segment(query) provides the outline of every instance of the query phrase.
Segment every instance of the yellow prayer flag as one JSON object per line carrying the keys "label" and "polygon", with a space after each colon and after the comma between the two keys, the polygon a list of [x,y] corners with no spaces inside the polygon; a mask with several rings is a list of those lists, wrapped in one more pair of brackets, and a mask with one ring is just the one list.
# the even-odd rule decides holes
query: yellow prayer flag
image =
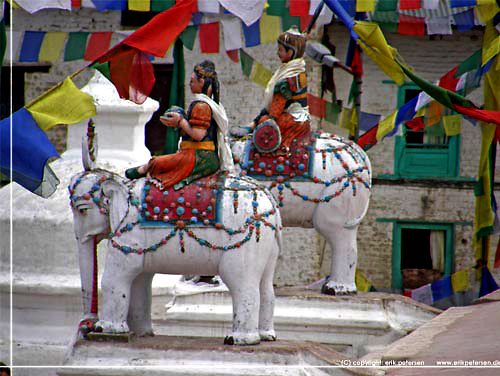
{"label": "yellow prayer flag", "polygon": [[425,116],[425,112],[426,110],[425,106],[424,106],[420,108],[416,113],[414,117],[414,118],[421,117]]}
{"label": "yellow prayer flag", "polygon": [[443,115],[444,107],[443,105],[442,105],[438,102],[434,100],[429,104],[429,108],[427,122],[427,126],[432,126],[438,124],[441,120]]}
{"label": "yellow prayer flag", "polygon": [[375,10],[375,0],[357,0],[356,5],[356,12],[374,12]]}
{"label": "yellow prayer flag", "polygon": [[43,41],[40,48],[39,57],[38,61],[48,61],[52,62],[58,60],[61,54],[61,51],[63,51],[68,34],[67,32],[47,32],[44,37]]}
{"label": "yellow prayer flag", "polygon": [[281,30],[280,21],[281,21],[281,17],[274,16],[270,16],[265,14],[264,13],[260,19],[260,28],[261,44],[270,43],[274,43],[276,42]]}
{"label": "yellow prayer flag", "polygon": [[462,270],[460,271],[452,274],[451,277],[452,287],[454,292],[458,292],[467,290],[469,286],[469,271],[467,270]]}
{"label": "yellow prayer flag", "polygon": [[13,9],[18,9],[21,7],[13,0],[7,0],[12,8]]}
{"label": "yellow prayer flag", "polygon": [[498,37],[494,39],[489,43],[487,48],[486,49],[482,51],[482,66],[483,66],[491,59],[497,55],[500,51],[500,36],[498,36]]}
{"label": "yellow prayer flag", "polygon": [[149,0],[128,0],[128,10],[135,11],[150,11],[150,5],[151,1]]}
{"label": "yellow prayer flag", "polygon": [[495,16],[500,10],[496,2],[496,0],[477,0],[477,4],[475,8],[477,14],[480,20],[483,24],[485,24]]}
{"label": "yellow prayer flag", "polygon": [[379,124],[377,131],[376,137],[377,141],[380,141],[383,137],[389,133],[394,129],[395,121],[397,114],[397,110],[390,115],[382,120]]}
{"label": "yellow prayer flag", "polygon": [[355,279],[356,289],[360,292],[369,292],[370,290],[371,284],[362,274],[357,268],[355,274]]}
{"label": "yellow prayer flag", "polygon": [[40,128],[45,131],[58,124],[74,124],[79,122],[96,114],[96,106],[95,108],[93,97],[79,90],[73,82],[70,76],[53,88],[43,94],[25,108],[29,111]]}
{"label": "yellow prayer flag", "polygon": [[443,117],[443,125],[447,136],[452,136],[456,135],[461,134],[462,117],[459,115],[449,115]]}
{"label": "yellow prayer flag", "polygon": [[272,76],[272,72],[266,68],[261,64],[255,61],[252,71],[250,75],[250,79],[254,82],[263,87],[266,87],[268,83]]}
{"label": "yellow prayer flag", "polygon": [[343,107],[341,111],[339,125],[341,128],[346,129],[350,131],[351,127],[351,122],[353,110],[346,107]]}

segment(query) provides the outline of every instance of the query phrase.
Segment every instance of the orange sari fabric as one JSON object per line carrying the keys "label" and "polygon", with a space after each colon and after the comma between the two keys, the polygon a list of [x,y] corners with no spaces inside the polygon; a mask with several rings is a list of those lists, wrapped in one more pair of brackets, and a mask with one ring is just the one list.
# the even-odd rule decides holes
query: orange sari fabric
{"label": "orange sari fabric", "polygon": [[196,158],[196,149],[188,149],[186,150],[182,150],[174,154],[165,155],[152,158],[148,165],[148,173],[155,179],[161,181],[161,188],[165,189],[169,188],[178,182],[188,177],[192,172],[195,166]]}
{"label": "orange sari fabric", "polygon": [[[282,111],[284,111],[286,100],[282,94],[276,93],[273,97],[270,110],[270,116],[275,118],[281,134],[281,147],[290,147],[294,139],[298,139],[303,137],[310,133],[310,121],[302,122],[296,122],[291,114]],[[259,120],[259,124],[270,118],[266,115]]]}

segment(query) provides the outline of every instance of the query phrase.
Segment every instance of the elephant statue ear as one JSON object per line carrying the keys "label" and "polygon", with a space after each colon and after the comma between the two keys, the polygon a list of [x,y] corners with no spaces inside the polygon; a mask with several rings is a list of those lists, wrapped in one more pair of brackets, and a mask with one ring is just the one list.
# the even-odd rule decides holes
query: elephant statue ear
{"label": "elephant statue ear", "polygon": [[97,135],[95,131],[94,121],[91,118],[88,123],[87,131],[86,135],[82,139],[82,162],[85,170],[88,171],[95,169],[96,168],[97,150]]}
{"label": "elephant statue ear", "polygon": [[120,228],[123,220],[127,214],[129,205],[128,201],[129,195],[128,187],[124,183],[113,178],[111,178],[102,183],[102,193],[109,201],[109,214],[110,227],[113,232]]}

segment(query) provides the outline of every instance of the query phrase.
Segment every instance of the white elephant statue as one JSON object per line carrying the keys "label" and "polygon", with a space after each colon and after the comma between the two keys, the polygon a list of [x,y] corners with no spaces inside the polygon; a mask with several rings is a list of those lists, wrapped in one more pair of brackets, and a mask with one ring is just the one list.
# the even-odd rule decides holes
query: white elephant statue
{"label": "white elephant statue", "polygon": [[208,188],[218,190],[221,204],[221,221],[213,225],[195,226],[179,221],[173,223],[169,228],[161,227],[144,228],[140,223],[141,195],[144,185],[148,183],[145,178],[130,181],[108,171],[96,168],[87,170],[72,177],[69,188],[81,271],[84,313],[88,317],[96,313],[92,305],[92,297],[96,287],[93,281],[95,257],[95,245],[103,239],[109,239],[110,245],[105,261],[105,267],[102,278],[102,301],[99,318],[95,325],[98,330],[107,333],[126,333],[131,331],[140,336],[153,334],[151,320],[151,282],[155,273],[182,274],[220,275],[230,292],[233,304],[233,321],[232,332],[223,341],[227,344],[247,345],[258,344],[261,340],[274,341],[276,336],[273,326],[274,296],[273,277],[277,259],[281,246],[281,219],[276,203],[270,193],[250,179],[222,173],[218,175],[217,185]]}
{"label": "white elephant statue", "polygon": [[[250,175],[268,187],[278,201],[284,226],[309,228],[314,227],[326,240],[332,250],[331,267],[329,276],[322,288],[323,293],[331,295],[350,295],[356,293],[355,274],[357,263],[357,232],[358,226],[368,210],[371,186],[371,166],[368,156],[358,145],[351,141],[325,133],[308,138],[299,146],[303,150],[298,158],[304,159],[302,163],[298,162],[290,175],[278,176],[265,169],[284,170],[285,164],[291,165],[285,156],[277,154],[267,167],[264,162],[260,162],[260,166],[248,160],[249,151],[257,152],[254,148],[252,139],[234,141],[232,145],[233,157],[241,169],[241,175]],[[304,165],[309,166],[308,171],[302,174],[300,170],[304,169]],[[261,158],[267,154],[261,153]]]}

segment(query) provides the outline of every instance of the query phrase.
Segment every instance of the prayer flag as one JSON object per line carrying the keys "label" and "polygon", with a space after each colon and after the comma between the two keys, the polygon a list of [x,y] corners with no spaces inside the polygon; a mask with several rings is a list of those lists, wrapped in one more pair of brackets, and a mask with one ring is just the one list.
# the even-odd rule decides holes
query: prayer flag
{"label": "prayer flag", "polygon": [[[315,23],[316,27],[318,28],[322,26],[331,22],[333,15],[333,14],[331,10],[328,6],[323,6],[322,10],[319,15]],[[321,0],[311,0],[310,2],[309,15],[314,15],[315,11]]]}
{"label": "prayer flag", "polygon": [[85,53],[84,59],[87,61],[92,61],[94,60],[108,50],[111,42],[112,32],[93,32],[90,36]]}
{"label": "prayer flag", "polygon": [[427,119],[427,126],[430,127],[440,122],[444,111],[444,107],[439,102],[433,101],[429,104],[429,109]]}
{"label": "prayer flag", "polygon": [[462,118],[460,115],[449,115],[443,117],[443,125],[447,136],[452,136],[456,135],[461,134],[461,130]]}
{"label": "prayer flag", "polygon": [[418,17],[409,16],[404,14],[400,14],[399,16],[398,33],[403,35],[407,35],[420,36],[425,35],[425,22],[424,18]]}
{"label": "prayer flag", "polygon": [[169,9],[175,5],[175,0],[151,0],[151,11],[156,12],[162,12]]}
{"label": "prayer flag", "polygon": [[22,108],[7,118],[0,121],[0,171],[5,175],[10,177],[12,173],[13,180],[25,188],[42,197],[49,197],[55,190],[59,181],[55,175],[47,164],[50,158],[59,156],[54,146],[52,145],[47,136],[37,125],[31,114],[26,108]]}
{"label": "prayer flag", "polygon": [[52,62],[58,60],[64,47],[68,34],[69,33],[63,32],[47,32],[43,41],[41,47],[39,55],[39,61],[48,61]]}
{"label": "prayer flag", "polygon": [[80,8],[82,4],[81,5],[81,0],[71,0],[71,7],[74,8]]}
{"label": "prayer flag", "polygon": [[267,15],[272,16],[281,16],[285,15],[288,11],[286,4],[287,0],[267,0],[268,6],[266,10]]}
{"label": "prayer flag", "polygon": [[71,61],[76,60],[83,59],[85,55],[87,40],[90,34],[89,32],[70,32],[66,44],[64,56],[64,61]]}
{"label": "prayer flag", "polygon": [[467,270],[461,270],[461,271],[454,273],[451,275],[452,287],[454,292],[458,292],[467,290],[469,286],[469,271]]}
{"label": "prayer flag", "polygon": [[243,23],[243,30],[245,38],[245,47],[251,47],[256,46],[260,44],[260,29],[259,20],[248,26]]}
{"label": "prayer flag", "polygon": [[263,12],[265,8],[266,0],[247,0],[243,1],[225,0],[218,0],[221,5],[231,13],[238,17],[248,26],[254,23],[261,17]]}
{"label": "prayer flag", "polygon": [[76,87],[70,77],[69,77],[43,94],[34,101],[26,106],[39,128],[45,131],[58,124],[74,124],[79,122],[96,114],[96,109],[94,103],[93,97],[83,92]]}
{"label": "prayer flag", "polygon": [[238,49],[243,47],[242,39],[241,38],[242,24],[240,20],[235,17],[230,18],[223,18],[221,19],[224,37],[225,50],[233,50]]}
{"label": "prayer flag", "polygon": [[219,53],[219,22],[213,22],[209,23],[200,24],[199,27],[200,49],[202,53]]}
{"label": "prayer flag", "polygon": [[[301,16],[299,17],[300,21],[300,30],[306,30],[307,26],[308,28],[309,23],[312,18],[312,16],[308,15],[304,15],[306,16]],[[314,24],[313,27],[314,29]]]}
{"label": "prayer flag", "polygon": [[421,0],[400,0],[400,10],[407,10],[420,9],[421,7]]}
{"label": "prayer flag", "polygon": [[122,11],[127,10],[127,0],[92,0],[93,3],[98,11],[113,10],[120,10]]}
{"label": "prayer flag", "polygon": [[369,292],[371,288],[371,284],[363,275],[358,269],[356,269],[355,274],[355,279],[356,289],[360,292]]}
{"label": "prayer flag", "polygon": [[426,18],[425,23],[427,27],[427,34],[431,35],[435,34],[446,35],[452,35],[451,23],[451,19],[448,17],[433,17],[431,18]]}
{"label": "prayer flag", "polygon": [[231,60],[236,63],[239,63],[239,50],[237,49],[233,50],[226,50],[226,53],[227,55],[230,59]]}
{"label": "prayer flag", "polygon": [[416,301],[424,304],[431,305],[433,304],[433,296],[431,286],[432,285],[428,284],[413,290],[412,289],[412,293],[411,297]]}
{"label": "prayer flag", "polygon": [[255,60],[242,49],[240,49],[240,62],[243,74],[248,77],[250,77],[252,70],[253,65]]}
{"label": "prayer flag", "polygon": [[209,13],[218,14],[220,6],[218,1],[210,0],[197,0],[198,10],[199,12],[204,13]]}
{"label": "prayer flag", "polygon": [[151,10],[151,4],[149,0],[128,0],[128,9],[131,11],[142,11],[146,12]]}
{"label": "prayer flag", "polygon": [[320,118],[324,118],[325,116],[325,100],[323,99],[308,93],[307,98],[307,103],[311,115],[316,116]]}
{"label": "prayer flag", "polygon": [[454,14],[452,15],[456,26],[458,31],[461,32],[466,31],[471,29],[475,26],[474,17],[474,9],[470,9],[463,12]]}
{"label": "prayer flag", "polygon": [[121,98],[129,99],[140,104],[148,97],[154,85],[155,80],[153,68],[148,55],[164,57],[168,49],[179,35],[188,25],[193,9],[194,0],[180,0],[171,8],[159,14],[146,24],[138,29],[117,45],[96,59],[91,65],[108,63],[111,80],[117,89]]}
{"label": "prayer flag", "polygon": [[282,30],[286,31],[290,29],[293,26],[297,26],[297,28],[300,24],[300,17],[296,16],[290,16],[290,15],[286,13],[281,17],[282,21]]}
{"label": "prayer flag", "polygon": [[463,75],[462,74],[470,71],[475,70],[481,67],[482,51],[480,48],[478,51],[477,51],[465,60],[460,64],[459,65],[457,71],[455,74],[457,76]]}
{"label": "prayer flag", "polygon": [[375,10],[375,0],[358,0],[356,3],[356,12],[374,12]]}
{"label": "prayer flag", "polygon": [[45,32],[33,31],[25,31],[24,38],[19,58],[19,62],[37,62],[41,45],[45,36]]}
{"label": "prayer flag", "polygon": [[341,110],[341,106],[336,102],[332,103],[327,101],[325,101],[325,120],[333,124],[337,123],[338,116]]}
{"label": "prayer flag", "polygon": [[439,9],[439,6],[440,0],[423,0],[422,4],[422,8],[425,9],[430,10],[434,10]]}
{"label": "prayer flag", "polygon": [[260,18],[260,36],[262,44],[271,43],[275,43],[277,40],[280,33],[280,21],[279,17],[270,16],[265,14]]}
{"label": "prayer flag", "polygon": [[500,9],[495,0],[477,0],[477,4],[475,8],[477,14],[480,20],[483,24],[487,24],[500,10]]}
{"label": "prayer flag", "polygon": [[309,5],[309,0],[290,0],[289,6],[289,10],[290,16],[304,16],[308,15],[309,9],[310,3]]}
{"label": "prayer flag", "polygon": [[365,151],[370,149],[371,147],[377,143],[377,137],[376,137],[378,130],[378,124],[372,128],[361,135],[357,141],[357,144]]}
{"label": "prayer flag", "polygon": [[343,106],[340,116],[339,126],[344,129],[351,130],[351,121],[353,110]]}
{"label": "prayer flag", "polygon": [[378,1],[376,6],[376,10],[379,11],[385,12],[390,11],[395,11],[397,10],[398,0],[385,0],[381,1]]}
{"label": "prayer flag", "polygon": [[359,130],[366,131],[370,130],[372,128],[379,123],[381,116],[380,114],[374,114],[361,111],[360,115],[359,126]]}
{"label": "prayer flag", "polygon": [[432,294],[433,302],[435,302],[442,299],[447,297],[453,295],[453,291],[451,282],[451,278],[449,276],[434,282],[431,285]]}
{"label": "prayer flag", "polygon": [[397,114],[398,111],[394,111],[393,113],[381,121],[379,124],[376,136],[377,140],[379,141],[393,130],[395,126],[395,121]]}
{"label": "prayer flag", "polygon": [[25,10],[30,13],[34,13],[40,10],[44,9],[53,8],[58,9],[71,10],[71,0],[35,0],[37,1],[31,0],[15,0],[18,5]]}
{"label": "prayer flag", "polygon": [[193,25],[188,25],[182,32],[179,36],[179,37],[182,41],[184,46],[190,50],[192,51],[194,47],[194,44],[196,39],[197,31],[198,27]]}
{"label": "prayer flag", "polygon": [[272,72],[261,64],[257,62],[256,62],[253,67],[251,75],[250,73],[250,78],[252,81],[265,88],[267,85],[272,76]]}
{"label": "prayer flag", "polygon": [[480,297],[484,296],[490,293],[499,289],[499,287],[488,268],[489,267],[483,267],[482,272],[481,284],[479,296]]}
{"label": "prayer flag", "polygon": [[478,0],[450,0],[450,8],[460,7],[475,6],[477,1]]}

